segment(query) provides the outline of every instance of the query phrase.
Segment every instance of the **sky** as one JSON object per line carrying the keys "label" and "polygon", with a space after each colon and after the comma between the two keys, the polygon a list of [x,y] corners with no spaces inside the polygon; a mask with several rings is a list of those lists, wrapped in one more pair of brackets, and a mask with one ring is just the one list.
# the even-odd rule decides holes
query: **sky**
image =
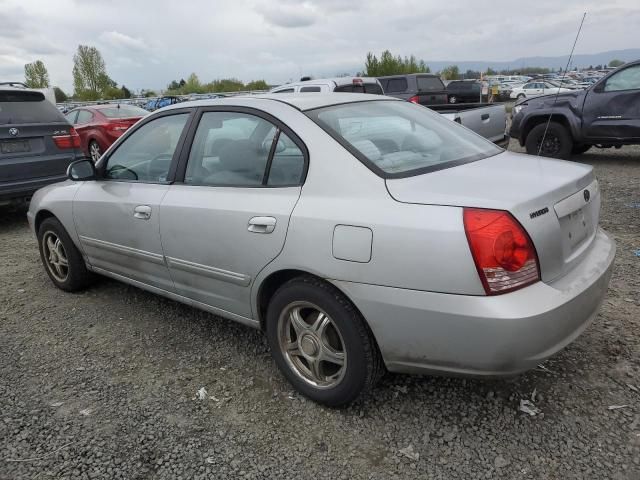
{"label": "sky", "polygon": [[588,14],[575,53],[592,53],[640,46],[640,11],[637,0],[538,0],[534,2],[505,1],[379,0],[354,1],[342,0],[44,0],[0,0],[0,81],[24,80],[24,64],[40,59],[48,68],[52,84],[72,92],[73,55],[79,44],[96,46],[104,56],[109,77],[131,89],[163,89],[173,79],[185,78],[194,71],[203,82],[232,77],[245,81],[263,79],[274,85],[309,75],[317,77],[362,71],[367,51],[379,53],[388,48],[393,54],[412,55],[427,60],[485,60],[506,61],[521,57],[565,55],[569,53],[583,12]]}

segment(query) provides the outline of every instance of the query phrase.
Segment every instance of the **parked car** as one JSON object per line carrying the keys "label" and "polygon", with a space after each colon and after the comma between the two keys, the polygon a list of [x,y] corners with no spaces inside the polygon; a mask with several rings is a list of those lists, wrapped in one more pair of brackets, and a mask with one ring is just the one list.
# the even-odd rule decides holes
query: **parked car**
{"label": "parked car", "polygon": [[475,80],[453,80],[446,85],[447,96],[448,98],[448,103],[454,104],[457,103],[478,103],[481,98],[481,84]]}
{"label": "parked car", "polygon": [[378,78],[386,95],[398,98],[418,104],[428,106],[448,103],[448,99],[446,87],[439,76],[431,74],[409,74],[407,75],[397,75],[382,77]]}
{"label": "parked car", "polygon": [[298,82],[281,85],[270,90],[270,93],[326,93],[331,92],[362,93],[383,95],[384,93],[380,83],[377,79],[366,77],[336,77],[338,78],[314,79],[305,80]]}
{"label": "parked car", "polygon": [[74,163],[69,170],[70,182],[42,189],[33,198],[27,217],[37,237],[43,265],[54,285],[69,292],[87,287],[96,272],[265,331],[275,363],[298,391],[316,401],[334,406],[348,403],[373,386],[384,370],[507,376],[534,367],[575,339],[595,316],[606,292],[616,244],[598,227],[600,192],[591,166],[505,152],[483,138],[429,110],[387,97],[355,94],[273,95],[200,101],[171,106],[146,117],[117,140],[95,166],[89,159]]}
{"label": "parked car", "polygon": [[526,98],[532,98],[540,96],[557,94],[558,93],[570,92],[572,90],[568,88],[560,88],[553,85],[547,81],[532,81],[520,87],[513,87],[509,98],[518,100]]}
{"label": "parked car", "polygon": [[79,136],[53,104],[47,100],[42,92],[22,87],[0,86],[0,204],[28,200],[37,189],[46,185],[66,179],[66,171],[69,164],[82,157]]}
{"label": "parked car", "polygon": [[569,91],[554,97],[544,97],[517,102],[513,109],[513,119],[510,132],[530,154],[540,154],[551,157],[567,158],[572,154],[585,153],[591,146],[619,148],[624,145],[640,143],[640,61],[631,62],[609,74],[592,86],[586,89]]}
{"label": "parked car", "polygon": [[86,106],[72,110],[66,115],[66,119],[73,125],[80,136],[82,151],[96,163],[104,151],[129,128],[149,112],[141,108],[132,105],[108,104]]}
{"label": "parked car", "polygon": [[144,107],[148,111],[154,111],[160,108],[178,103],[182,101],[179,97],[175,96],[163,96],[165,97],[153,98],[148,100]]}

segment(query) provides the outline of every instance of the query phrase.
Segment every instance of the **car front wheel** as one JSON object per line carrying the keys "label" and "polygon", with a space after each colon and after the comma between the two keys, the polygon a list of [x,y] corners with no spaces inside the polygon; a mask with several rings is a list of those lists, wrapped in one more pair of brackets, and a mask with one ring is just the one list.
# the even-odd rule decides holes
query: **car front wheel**
{"label": "car front wheel", "polygon": [[573,143],[572,137],[566,127],[559,123],[553,121],[548,123],[544,122],[534,127],[527,136],[525,143],[527,153],[531,155],[539,155],[552,158],[567,159],[571,154]]}
{"label": "car front wheel", "polygon": [[323,281],[311,276],[296,277],[285,284],[273,295],[268,307],[266,322],[266,332],[271,351],[275,361],[282,373],[299,392],[317,402],[334,407],[344,405],[351,402],[373,387],[384,371],[382,360],[374,339],[360,314],[344,295],[332,286]]}
{"label": "car front wheel", "polygon": [[61,223],[55,218],[51,217],[44,220],[40,226],[37,235],[41,259],[47,273],[55,286],[66,291],[76,291],[84,288],[91,284],[93,276],[87,269],[81,253],[76,247]]}

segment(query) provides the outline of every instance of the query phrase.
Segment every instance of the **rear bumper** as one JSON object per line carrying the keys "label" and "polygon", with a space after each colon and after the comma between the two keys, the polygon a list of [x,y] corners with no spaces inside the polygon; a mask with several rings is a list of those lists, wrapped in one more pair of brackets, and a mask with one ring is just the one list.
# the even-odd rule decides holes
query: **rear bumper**
{"label": "rear bumper", "polygon": [[38,189],[48,185],[66,180],[66,174],[33,179],[29,179],[0,183],[0,201],[5,201],[27,199],[33,195]]}
{"label": "rear bumper", "polygon": [[599,230],[589,251],[582,262],[560,279],[550,284],[539,282],[516,292],[490,297],[443,294],[339,281],[333,282],[348,295],[366,318],[378,343],[387,368],[392,371],[410,373],[441,373],[492,376],[510,375],[530,369],[562,349],[579,336],[595,317],[608,288],[615,252],[615,244],[604,231]]}

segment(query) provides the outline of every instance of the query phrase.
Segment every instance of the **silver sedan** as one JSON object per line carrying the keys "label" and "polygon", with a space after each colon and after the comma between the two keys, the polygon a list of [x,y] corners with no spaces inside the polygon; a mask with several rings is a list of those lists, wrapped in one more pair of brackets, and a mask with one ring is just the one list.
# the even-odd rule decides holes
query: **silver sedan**
{"label": "silver sedan", "polygon": [[284,94],[194,102],[166,107],[142,119],[106,151],[96,165],[84,159],[69,166],[69,181],[44,188],[34,195],[27,217],[38,239],[44,269],[56,286],[69,292],[87,287],[98,273],[265,331],[277,366],[296,389],[316,401],[333,406],[349,403],[371,387],[384,371],[492,376],[513,374],[532,368],[573,341],[593,320],[606,293],[615,252],[615,243],[598,227],[601,196],[591,166],[506,152],[472,132],[420,106],[381,96],[338,93],[290,96]]}

